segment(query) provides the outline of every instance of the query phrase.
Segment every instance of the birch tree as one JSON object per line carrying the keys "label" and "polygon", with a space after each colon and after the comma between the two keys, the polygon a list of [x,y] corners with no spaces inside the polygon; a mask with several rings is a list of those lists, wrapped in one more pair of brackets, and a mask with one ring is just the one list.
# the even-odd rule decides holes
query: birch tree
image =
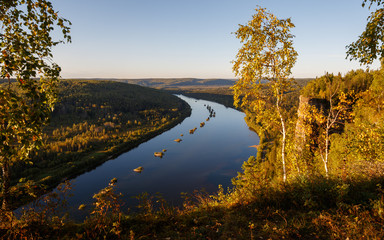
{"label": "birch tree", "polygon": [[[0,0],[0,80],[7,83],[0,86],[0,166],[2,171],[1,186],[2,210],[10,210],[10,168],[16,161],[25,161],[32,150],[38,148],[42,141],[41,136],[42,128],[48,121],[56,99],[56,86],[61,68],[53,62],[51,51],[52,47],[64,41],[70,41],[69,30],[70,22],[58,16],[57,12],[53,10],[52,4],[46,0]],[[52,34],[55,28],[61,30],[64,40],[54,40]]]}
{"label": "birch tree", "polygon": [[363,32],[356,41],[347,46],[347,57],[351,60],[358,60],[362,64],[368,65],[373,63],[376,58],[380,60],[384,58],[384,7],[383,9],[384,1],[382,0],[363,0],[362,6],[365,7],[367,4],[369,9],[373,5],[379,7],[371,13],[367,20],[368,20],[365,30]]}
{"label": "birch tree", "polygon": [[[246,25],[240,25],[235,34],[242,44],[233,63],[233,70],[235,74],[239,79],[233,87],[234,93],[234,103],[236,107],[246,107],[259,114],[265,114],[268,109],[271,117],[276,117],[280,124],[280,130],[282,135],[281,144],[281,157],[283,173],[283,181],[287,180],[285,152],[287,129],[286,125],[285,112],[282,106],[285,94],[292,89],[294,81],[290,76],[291,70],[295,63],[298,55],[293,46],[293,36],[290,31],[294,26],[290,18],[286,19],[279,19],[264,8],[256,7],[256,13]],[[265,107],[269,101],[273,101],[274,105],[272,109]]]}

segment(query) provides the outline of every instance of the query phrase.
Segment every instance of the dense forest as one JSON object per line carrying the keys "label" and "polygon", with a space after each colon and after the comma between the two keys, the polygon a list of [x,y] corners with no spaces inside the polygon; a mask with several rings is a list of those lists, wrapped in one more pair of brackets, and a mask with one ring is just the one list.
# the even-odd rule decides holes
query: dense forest
{"label": "dense forest", "polygon": [[234,83],[236,79],[209,79],[187,78],[149,78],[145,79],[111,79],[114,81],[123,82],[132,84],[136,84],[142,86],[166,90],[189,89],[209,88],[226,87],[231,87]]}
{"label": "dense forest", "polygon": [[[301,89],[288,94],[285,108],[287,109],[290,121],[291,140],[290,149],[291,168],[293,175],[310,174],[325,174],[321,158],[325,154],[324,145],[326,139],[327,117],[334,119],[334,125],[328,126],[329,136],[329,161],[332,165],[333,174],[341,174],[340,170],[346,173],[346,167],[351,168],[359,165],[368,167],[367,162],[363,161],[358,164],[357,160],[364,156],[373,156],[370,163],[379,164],[373,168],[378,169],[382,160],[379,156],[382,151],[380,137],[382,125],[381,107],[383,103],[381,84],[383,80],[382,70],[372,71],[357,70],[348,72],[345,76],[329,74],[314,79]],[[277,149],[279,145],[278,137],[279,133],[270,121],[258,116],[247,110],[246,122],[256,130],[261,138],[258,155],[258,162],[265,164],[276,162],[278,155]],[[302,146],[299,146],[298,138],[303,132],[299,127],[299,117],[304,123],[304,134],[308,137]],[[307,109],[299,109],[300,99],[306,99],[313,101],[312,105],[307,103]]]}
{"label": "dense forest", "polygon": [[190,114],[190,109],[188,105],[177,97],[161,91],[134,85],[109,81],[73,80],[62,80],[59,84],[59,102],[52,114],[52,118],[50,124],[44,128],[43,138],[44,146],[31,154],[30,162],[20,162],[12,167],[13,184],[24,185],[30,180],[38,184],[42,184],[49,189],[57,185],[65,179],[69,179],[94,168],[107,160],[115,157],[177,124]]}

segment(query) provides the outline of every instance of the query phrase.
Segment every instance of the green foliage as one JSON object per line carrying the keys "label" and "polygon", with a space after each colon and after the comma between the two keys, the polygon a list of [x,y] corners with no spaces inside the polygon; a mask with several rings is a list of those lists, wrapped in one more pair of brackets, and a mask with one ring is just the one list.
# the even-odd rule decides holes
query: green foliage
{"label": "green foliage", "polygon": [[[8,79],[9,85],[3,84],[0,90],[0,163],[2,170],[2,209],[9,209],[8,200],[9,196],[10,178],[9,167],[16,162],[26,160],[29,153],[40,145],[42,140],[41,136],[42,128],[48,121],[56,99],[56,86],[60,71],[59,66],[51,61],[52,56],[51,48],[61,42],[53,40],[51,35],[55,26],[62,30],[64,40],[70,41],[68,21],[62,18],[52,9],[52,4],[45,0],[17,0],[13,1],[1,1],[0,8],[0,63],[1,69],[0,76],[1,80]],[[16,83],[11,85],[10,78],[16,77]]]}
{"label": "green foliage", "polygon": [[[71,184],[68,182],[59,185],[56,192],[52,192],[46,195],[40,197],[31,203],[28,207],[24,207],[18,214],[14,214],[13,212],[0,210],[0,236],[4,239],[42,239],[57,238],[70,228],[65,214],[61,211],[66,205],[66,199],[71,188]],[[34,192],[34,189],[29,189],[29,191]]]}
{"label": "green foliage", "polygon": [[[289,91],[292,83],[288,78],[291,73],[291,69],[296,62],[297,54],[293,47],[293,36],[289,30],[295,26],[290,19],[284,19],[280,20],[263,8],[256,8],[256,13],[247,25],[239,25],[239,29],[235,32],[236,36],[240,40],[243,45],[238,51],[237,58],[233,63],[233,70],[235,74],[239,79],[233,88],[234,92],[235,106],[245,106],[250,104],[249,108],[255,110],[262,105],[266,98],[261,91],[262,87],[261,83],[268,82],[272,90],[271,92],[277,99],[285,92]],[[240,96],[242,96],[242,101],[240,105]]]}
{"label": "green foliage", "polygon": [[[347,56],[352,60],[358,60],[362,64],[372,64],[375,59],[379,59],[382,60],[384,56],[384,48],[383,43],[384,37],[384,33],[383,29],[384,25],[384,8],[379,8],[374,11],[371,14],[368,18],[368,22],[365,29],[361,35],[359,36],[358,40],[354,42],[347,46]],[[378,7],[382,6],[383,2],[382,0],[363,0],[363,7],[370,1],[369,8],[375,3]]]}
{"label": "green foliage", "polygon": [[[308,156],[314,163],[319,162],[321,158],[325,165],[327,171],[329,169],[332,174],[344,177],[369,176],[377,176],[381,175],[382,169],[383,136],[382,129],[382,114],[381,109],[383,105],[383,94],[381,83],[383,80],[382,70],[374,71],[369,71],[357,70],[348,72],[343,78],[341,75],[335,76],[327,74],[310,82],[302,91],[303,94],[310,97],[315,97],[328,99],[332,108],[323,113],[314,111],[307,115],[315,121],[312,123],[306,123],[312,126],[312,131],[316,134],[311,136],[313,156]],[[311,167],[314,169],[318,168],[317,172],[323,172],[320,164],[316,164]],[[328,151],[329,153],[329,163],[328,160]]]}
{"label": "green foliage", "polygon": [[273,159],[261,162],[258,162],[255,157],[251,156],[242,166],[243,172],[239,173],[237,177],[232,179],[232,183],[234,187],[231,197],[231,204],[238,203],[244,203],[251,202],[255,196],[258,196],[260,192],[266,191],[266,189],[270,187],[271,180],[273,179],[273,171],[276,171],[276,167],[270,165],[276,163]]}
{"label": "green foliage", "polygon": [[[82,122],[85,120],[93,123],[101,120],[112,121],[115,114],[123,121],[140,122],[149,121],[153,118],[158,118],[162,115],[167,115],[174,109],[178,109],[182,103],[178,98],[158,90],[146,88],[135,85],[116,82],[91,80],[87,81],[75,80],[65,80],[60,83],[60,102],[53,114],[53,124],[58,125],[62,125]],[[54,122],[59,120],[59,123]]]}
{"label": "green foliage", "polygon": [[[121,223],[122,219],[122,215],[121,208],[122,204],[120,199],[122,194],[117,194],[114,190],[117,180],[116,178],[112,179],[107,187],[101,190],[92,197],[97,201],[94,204],[94,208],[89,218],[86,219],[85,224],[85,234],[77,234],[77,237],[85,237],[89,239],[111,239],[115,238],[119,239],[121,238],[122,228]],[[81,209],[84,206],[80,206]]]}
{"label": "green foliage", "polygon": [[367,176],[375,176],[383,174],[384,150],[384,120],[382,111],[377,111],[377,108],[367,103],[364,98],[359,100],[354,109],[355,118],[353,123],[346,125],[345,130],[342,134],[334,135],[332,139],[333,143],[331,146],[331,157],[338,163],[337,170],[344,169],[350,174],[362,174]]}
{"label": "green foliage", "polygon": [[[248,126],[258,134],[260,140],[257,149],[257,161],[260,162],[266,161],[269,163],[265,166],[268,166],[270,176],[274,177],[281,176],[283,170],[279,161],[281,157],[280,151],[281,149],[281,125],[277,118],[271,118],[262,114],[249,111],[245,111],[246,115],[245,120]],[[294,91],[286,94],[284,103],[280,106],[285,113],[287,119],[285,125],[287,132],[287,144],[286,149],[288,157],[287,160],[287,169],[292,172],[297,170],[297,165],[293,159],[297,159],[292,154],[295,147],[294,131],[296,123],[299,99],[299,89],[295,89]]]}
{"label": "green foliage", "polygon": [[368,92],[365,96],[366,101],[369,102],[370,105],[375,108],[377,112],[381,112],[384,105],[384,70],[382,69],[380,70],[375,72],[373,80]]}
{"label": "green foliage", "polygon": [[366,3],[369,2],[370,2],[369,7],[369,9],[372,5],[373,4],[377,4],[379,6],[384,3],[384,1],[380,0],[363,0],[363,2],[362,6],[365,7]]}
{"label": "green foliage", "polygon": [[289,78],[291,74],[291,70],[295,63],[297,58],[297,53],[294,49],[293,44],[293,35],[289,32],[294,25],[289,18],[280,20],[265,9],[258,7],[252,19],[247,25],[239,25],[239,29],[235,33],[237,37],[243,45],[239,50],[237,54],[237,58],[233,63],[234,74],[240,78],[232,88],[234,91],[234,105],[237,107],[245,107],[269,120],[274,120],[280,122],[282,135],[281,144],[281,156],[283,172],[283,179],[286,180],[285,148],[286,142],[286,115],[282,106],[286,93],[293,90],[294,80]]}
{"label": "green foliage", "polygon": [[[320,98],[329,100],[328,97],[332,95],[335,100],[338,98],[339,93],[347,93],[352,91],[356,94],[368,90],[372,83],[373,79],[374,71],[365,71],[360,69],[358,70],[351,70],[343,77],[339,74],[335,76],[332,74],[326,74],[309,82],[306,86],[302,89],[301,94],[306,97]],[[331,94],[335,92],[337,94]]]}

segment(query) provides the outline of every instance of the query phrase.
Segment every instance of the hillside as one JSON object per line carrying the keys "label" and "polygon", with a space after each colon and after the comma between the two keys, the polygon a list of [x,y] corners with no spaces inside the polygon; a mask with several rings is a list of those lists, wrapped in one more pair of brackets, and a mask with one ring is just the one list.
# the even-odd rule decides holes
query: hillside
{"label": "hillside", "polygon": [[187,78],[154,78],[132,79],[105,79],[99,78],[101,79],[83,79],[86,80],[92,80],[103,81],[107,80],[110,81],[127,83],[132,84],[159,89],[174,89],[195,88],[204,88],[211,87],[215,88],[220,87],[229,87],[234,85],[235,79],[209,79]]}
{"label": "hillside", "polygon": [[233,85],[235,80],[231,79],[206,79],[186,78],[151,78],[147,79],[120,79],[115,81],[123,82],[145,86],[155,88],[172,88],[195,87],[213,87],[211,86],[219,87],[219,86],[223,87],[227,86],[229,87]]}

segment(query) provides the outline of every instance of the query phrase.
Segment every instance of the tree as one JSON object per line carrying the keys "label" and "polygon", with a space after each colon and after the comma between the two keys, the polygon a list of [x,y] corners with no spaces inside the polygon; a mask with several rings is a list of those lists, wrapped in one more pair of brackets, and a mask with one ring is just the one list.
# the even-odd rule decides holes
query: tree
{"label": "tree", "polygon": [[368,97],[369,96],[364,97],[367,99],[371,98],[370,105],[375,107],[376,108],[378,113],[382,112],[381,111],[384,106],[384,62],[382,62],[382,64],[381,69],[375,72],[372,83],[369,90],[367,95],[371,95]]}
{"label": "tree", "polygon": [[[350,60],[358,60],[362,64],[372,64],[373,60],[378,59],[376,58],[382,59],[384,56],[384,8],[380,8],[375,11],[371,13],[367,20],[368,20],[365,30],[359,37],[357,41],[354,42],[347,46],[347,58],[350,58]],[[384,0],[364,0],[362,6],[364,7],[370,1],[369,8],[374,4],[380,7],[384,4]]]}
{"label": "tree", "polygon": [[369,7],[371,7],[373,3],[375,3],[379,6],[384,3],[384,1],[382,0],[363,0],[362,6],[365,7],[366,3],[369,2],[370,2]]}
{"label": "tree", "polygon": [[[239,79],[233,87],[234,93],[234,103],[236,107],[247,107],[256,112],[266,117],[278,119],[282,136],[281,145],[281,153],[283,172],[283,178],[286,182],[285,156],[286,132],[285,114],[282,105],[284,101],[284,96],[288,91],[292,90],[294,80],[290,78],[291,70],[295,63],[297,58],[297,53],[293,47],[293,36],[289,30],[295,26],[290,19],[279,19],[265,9],[258,6],[255,14],[252,19],[247,25],[239,25],[239,29],[235,32],[236,36],[243,44],[237,54],[236,59],[233,63],[233,70],[235,74]],[[271,108],[267,107],[268,102],[274,101],[274,106]]]}
{"label": "tree", "polygon": [[[319,123],[323,128],[323,132],[319,138],[319,148],[320,154],[324,167],[325,172],[327,179],[329,176],[329,155],[330,141],[330,137],[332,130],[336,129],[338,125],[343,125],[345,121],[348,117],[347,111],[351,109],[352,102],[350,99],[351,97],[346,95],[354,95],[353,91],[346,94],[342,92],[339,92],[339,84],[341,83],[336,81],[336,87],[332,87],[333,83],[334,76],[328,73],[324,76],[326,82],[328,86],[328,94],[327,99],[329,103],[329,109],[327,113],[319,112],[315,112],[314,114],[317,119]],[[338,96],[337,104],[334,103],[334,97]]]}
{"label": "tree", "polygon": [[[1,68],[0,79],[9,83],[1,85],[0,92],[0,164],[2,171],[2,189],[1,193],[3,210],[9,210],[10,186],[10,168],[15,162],[27,160],[28,154],[42,143],[41,135],[43,127],[48,121],[56,99],[56,86],[60,72],[60,67],[52,61],[52,47],[65,41],[70,42],[69,29],[70,22],[65,19],[58,17],[58,13],[54,11],[50,2],[46,0],[0,0],[0,64]],[[54,41],[52,35],[55,26],[62,30],[63,40]]]}

